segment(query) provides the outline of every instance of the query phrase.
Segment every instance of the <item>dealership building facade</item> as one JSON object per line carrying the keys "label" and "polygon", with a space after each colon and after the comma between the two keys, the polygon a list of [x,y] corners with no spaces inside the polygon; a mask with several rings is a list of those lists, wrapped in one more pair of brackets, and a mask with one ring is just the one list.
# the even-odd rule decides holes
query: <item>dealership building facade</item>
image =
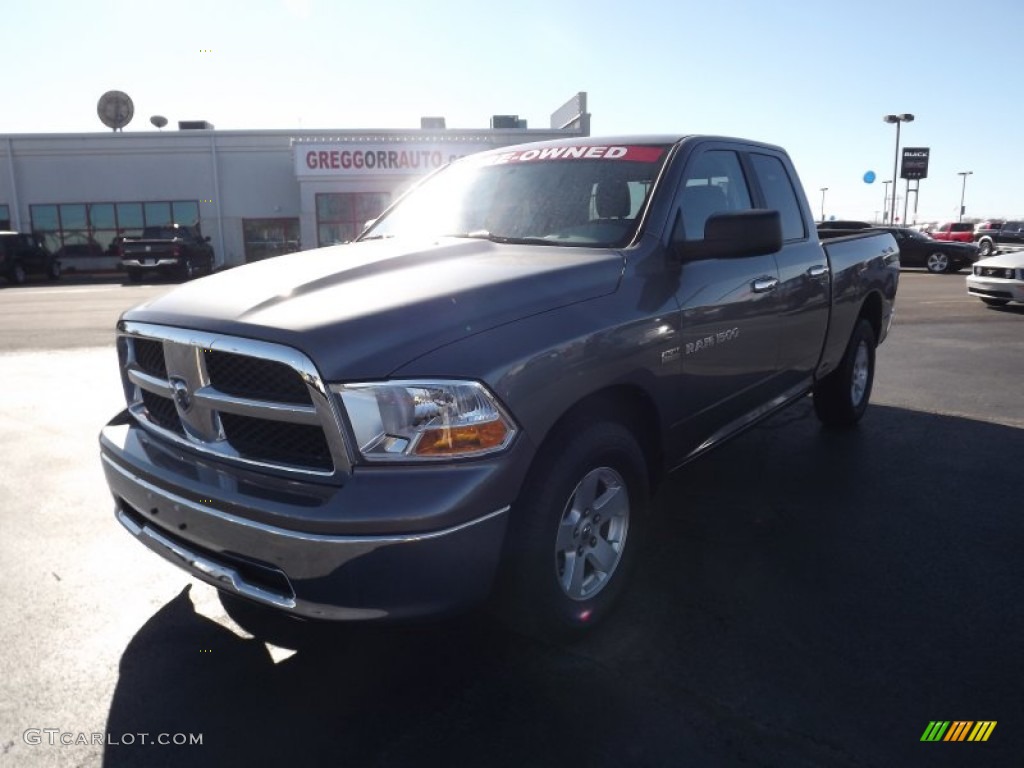
{"label": "dealership building facade", "polygon": [[552,115],[549,129],[531,129],[515,116],[494,116],[488,129],[445,129],[441,118],[422,118],[420,130],[273,130],[217,131],[200,121],[187,130],[61,134],[0,134],[0,230],[35,231],[62,260],[64,271],[104,271],[118,268],[116,245],[120,237],[140,237],[143,227],[172,224],[197,225],[214,246],[218,266],[232,266],[291,251],[339,243],[352,239],[398,195],[425,174],[459,157],[493,148],[546,139],[590,135],[585,93],[579,93]]}

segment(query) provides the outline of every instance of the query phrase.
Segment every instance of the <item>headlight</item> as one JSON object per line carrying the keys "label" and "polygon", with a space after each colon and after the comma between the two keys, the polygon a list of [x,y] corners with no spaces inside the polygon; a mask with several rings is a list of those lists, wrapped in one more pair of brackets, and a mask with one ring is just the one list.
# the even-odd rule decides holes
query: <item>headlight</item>
{"label": "headlight", "polygon": [[492,394],[481,384],[467,381],[417,380],[332,385],[332,390],[339,395],[346,412],[362,457],[369,461],[395,461],[428,460],[473,457],[500,451],[509,445],[517,431],[515,424],[504,412]]}

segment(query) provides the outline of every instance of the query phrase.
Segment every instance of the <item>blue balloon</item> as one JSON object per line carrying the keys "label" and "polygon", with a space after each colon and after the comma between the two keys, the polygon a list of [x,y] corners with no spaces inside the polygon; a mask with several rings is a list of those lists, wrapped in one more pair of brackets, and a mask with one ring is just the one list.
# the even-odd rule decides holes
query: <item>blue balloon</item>
{"label": "blue balloon", "polygon": [[865,183],[870,184],[874,182],[876,178],[875,172],[868,170],[864,175],[863,179]]}

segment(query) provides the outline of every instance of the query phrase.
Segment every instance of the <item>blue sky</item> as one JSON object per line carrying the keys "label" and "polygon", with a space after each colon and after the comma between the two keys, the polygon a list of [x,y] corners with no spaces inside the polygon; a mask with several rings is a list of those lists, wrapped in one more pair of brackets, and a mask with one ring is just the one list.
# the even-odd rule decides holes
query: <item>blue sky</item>
{"label": "blue sky", "polygon": [[[120,89],[132,95],[137,115],[126,131],[154,131],[147,118],[160,113],[171,120],[207,119],[219,129],[418,128],[420,115],[444,115],[452,128],[486,128],[491,114],[516,113],[534,127],[547,127],[550,113],[577,91],[587,91],[594,135],[629,133],[717,133],[767,141],[784,146],[793,157],[817,217],[821,211],[821,187],[826,187],[825,216],[872,219],[883,207],[883,180],[891,178],[896,129],[881,120],[886,113],[914,113],[917,120],[903,127],[902,144],[931,148],[930,177],[922,182],[917,220],[955,220],[962,192],[959,171],[973,171],[966,188],[967,216],[1024,216],[1023,102],[1018,95],[1024,57],[1018,31],[1024,27],[1024,4],[1017,0],[983,0],[970,4],[939,0],[869,0],[855,3],[749,0],[654,1],[526,0],[506,5],[458,0],[253,0],[244,4],[219,0],[96,0],[87,3],[34,0],[5,6],[5,84],[0,133],[106,131],[96,117],[96,101],[105,90]],[[877,173],[875,184],[863,183],[868,169]]]}

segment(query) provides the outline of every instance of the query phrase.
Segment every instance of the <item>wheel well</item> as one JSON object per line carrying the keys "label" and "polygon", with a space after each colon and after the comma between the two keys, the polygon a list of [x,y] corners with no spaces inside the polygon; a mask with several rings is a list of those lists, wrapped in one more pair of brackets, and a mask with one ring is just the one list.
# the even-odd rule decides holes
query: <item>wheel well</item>
{"label": "wheel well", "polygon": [[564,432],[575,428],[580,421],[587,422],[592,421],[597,417],[619,421],[632,432],[645,456],[652,493],[664,474],[664,458],[659,413],[650,395],[637,385],[617,385],[592,393],[573,405],[558,419],[545,436],[537,455],[541,455],[545,449],[559,439]]}
{"label": "wheel well", "polygon": [[880,338],[882,323],[882,303],[881,299],[877,293],[870,293],[865,300],[861,308],[858,319],[866,319],[872,327],[874,334],[876,340]]}

